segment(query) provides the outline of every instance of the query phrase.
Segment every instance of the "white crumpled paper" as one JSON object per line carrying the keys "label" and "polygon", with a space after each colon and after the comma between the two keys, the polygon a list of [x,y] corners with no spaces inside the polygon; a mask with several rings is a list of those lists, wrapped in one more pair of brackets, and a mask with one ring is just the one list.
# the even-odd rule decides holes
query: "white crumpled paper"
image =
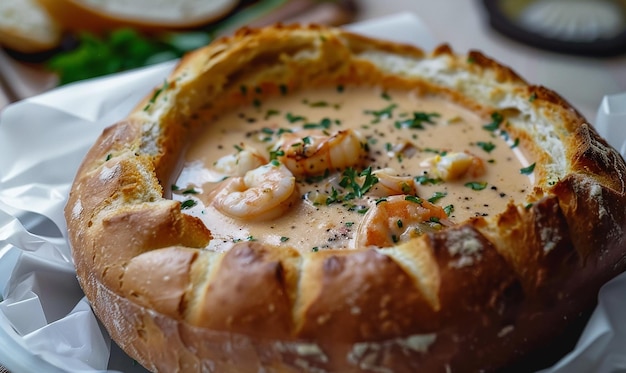
{"label": "white crumpled paper", "polygon": [[[5,109],[0,118],[0,289],[2,293],[0,304],[0,363],[15,372],[28,371],[80,371],[84,372],[107,371],[141,372],[145,370],[116,347],[94,317],[76,279],[65,233],[66,229],[63,213],[67,195],[76,170],[86,152],[104,128],[122,118],[154,87],[159,86],[174,66],[174,62],[67,86],[12,105]],[[599,305],[576,349],[555,366],[544,372],[612,372],[626,368],[626,275],[621,275],[601,290]],[[377,37],[416,44],[428,51],[437,44],[421,21],[412,14],[401,14],[350,26],[355,31]]]}

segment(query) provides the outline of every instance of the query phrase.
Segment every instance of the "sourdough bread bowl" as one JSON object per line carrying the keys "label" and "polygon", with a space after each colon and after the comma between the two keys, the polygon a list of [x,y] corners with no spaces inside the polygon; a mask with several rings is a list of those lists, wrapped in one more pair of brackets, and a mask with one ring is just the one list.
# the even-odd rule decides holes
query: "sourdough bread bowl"
{"label": "sourdough bread bowl", "polygon": [[[245,29],[185,56],[172,74],[123,120],[106,129],[87,155],[77,173],[65,212],[78,278],[94,310],[115,341],[132,357],[151,371],[280,372],[341,372],[490,371],[518,366],[534,351],[547,348],[593,307],[599,287],[626,268],[626,164],[582,116],[554,91],[527,83],[508,68],[476,51],[460,56],[444,45],[429,53],[414,47],[371,39],[336,28],[278,25],[256,30]],[[515,199],[491,185],[491,191],[505,200],[503,208],[463,218],[438,206],[438,201],[422,194],[427,183],[413,183],[412,189],[366,200],[359,229],[342,231],[348,238],[334,246],[312,248],[284,235],[278,242],[258,236],[241,239],[233,233],[227,245],[220,227],[239,220],[242,226],[273,225],[281,216],[232,217],[218,211],[234,211],[227,206],[212,207],[222,187],[245,177],[230,175],[202,197],[182,197],[172,185],[178,182],[187,152],[203,134],[219,126],[226,133],[242,109],[260,113],[254,122],[278,110],[265,106],[272,101],[284,116],[294,118],[280,103],[309,90],[325,96],[334,90],[354,94],[381,92],[382,99],[405,92],[418,101],[435,99],[462,109],[479,119],[491,143],[522,149],[527,184]],[[447,215],[429,217],[418,223],[419,233],[392,237],[391,243],[360,239],[371,232],[373,212],[400,199]],[[298,174],[278,180],[301,189],[313,183],[295,169],[283,170],[290,161],[286,149],[273,147],[264,166]],[[390,127],[404,132],[406,119],[394,103],[379,110],[364,106],[357,114],[375,116],[362,130],[388,120]],[[370,137],[348,166],[328,166],[318,181],[368,163],[380,145]],[[430,168],[411,180],[439,179],[451,194],[453,183],[469,186],[467,199],[477,198],[473,176],[454,181]],[[431,152],[420,131],[410,152],[402,153],[405,166],[425,161],[416,156]],[[310,197],[296,194],[272,205],[286,215]],[[410,111],[413,125],[428,126],[445,116]],[[458,119],[452,115],[444,124],[448,138],[470,136],[454,133]],[[350,178],[367,199],[364,178],[373,181],[372,172]],[[402,222],[390,214],[382,230],[399,228]],[[438,151],[434,158],[440,166],[448,151]],[[483,156],[486,169],[501,161]],[[213,226],[202,215],[221,215]],[[326,203],[309,205],[310,209],[324,211]],[[301,151],[294,160],[306,162],[307,154]],[[408,210],[407,221],[423,210]],[[347,95],[344,104],[361,102]],[[400,162],[401,156],[379,152]],[[278,185],[262,193],[277,193]],[[305,233],[304,241],[319,233]],[[201,207],[189,209],[188,200]]]}

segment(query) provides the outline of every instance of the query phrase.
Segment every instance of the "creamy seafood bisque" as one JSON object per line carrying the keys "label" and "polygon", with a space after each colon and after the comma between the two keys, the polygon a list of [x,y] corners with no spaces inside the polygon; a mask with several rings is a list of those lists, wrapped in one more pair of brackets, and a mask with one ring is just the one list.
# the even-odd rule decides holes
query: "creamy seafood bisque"
{"label": "creamy seafood bisque", "polygon": [[503,211],[509,202],[523,203],[532,186],[534,162],[526,158],[516,139],[509,136],[500,114],[495,112],[488,118],[480,117],[471,111],[444,98],[373,87],[336,86],[312,89],[267,98],[224,114],[214,122],[207,124],[200,136],[193,140],[186,155],[182,171],[172,190],[173,198],[180,200],[185,211],[202,219],[213,234],[209,249],[224,251],[238,241],[253,240],[276,246],[285,245],[306,251],[373,246],[388,247],[430,231],[436,231],[477,216],[487,216]]}

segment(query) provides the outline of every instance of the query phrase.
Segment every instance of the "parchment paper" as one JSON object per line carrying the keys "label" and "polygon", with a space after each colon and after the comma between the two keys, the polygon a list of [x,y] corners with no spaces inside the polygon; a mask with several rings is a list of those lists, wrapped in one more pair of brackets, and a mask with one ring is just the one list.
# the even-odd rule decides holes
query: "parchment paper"
{"label": "parchment paper", "polygon": [[[68,192],[76,170],[86,152],[104,128],[122,118],[154,87],[160,85],[174,66],[174,61],[143,69],[66,86],[12,105],[4,110],[0,119],[0,291],[0,363],[14,371],[71,371],[75,372],[114,371],[135,372],[146,371],[115,346],[92,313],[76,279],[67,241],[63,210]],[[600,293],[599,305],[575,350],[546,372],[612,372],[626,369],[626,275],[622,275],[604,287]],[[437,44],[419,18],[411,14],[400,14],[351,26],[353,30],[369,35],[418,45],[427,51]]]}

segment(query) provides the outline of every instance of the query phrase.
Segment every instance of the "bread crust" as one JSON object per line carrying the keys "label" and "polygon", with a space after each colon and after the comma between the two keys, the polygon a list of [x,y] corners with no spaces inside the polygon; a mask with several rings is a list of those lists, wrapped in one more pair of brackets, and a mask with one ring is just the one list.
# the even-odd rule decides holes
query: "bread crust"
{"label": "bread crust", "polygon": [[[575,109],[551,89],[529,85],[510,69],[475,51],[457,56],[446,44],[428,54],[415,47],[375,40],[333,28],[278,25],[258,30],[245,29],[185,56],[173,73],[124,120],[105,130],[87,155],[76,176],[65,212],[78,278],[94,310],[113,337],[130,356],[152,371],[290,371],[392,372],[494,370],[517,362],[530,352],[553,342],[576,318],[593,308],[599,286],[626,269],[626,165],[622,157],[605,142]],[[224,254],[203,249],[212,237],[201,221],[180,211],[180,203],[167,199],[163,189],[176,174],[178,160],[187,140],[200,128],[200,118],[216,118],[220,112],[254,100],[255,95],[241,93],[240,85],[257,86],[267,95],[278,94],[282,86],[291,90],[327,84],[362,84],[436,92],[486,117],[496,111],[504,114],[508,128],[537,159],[534,186],[527,205],[510,204],[506,210],[492,216],[472,219],[440,232],[429,233],[399,246],[381,249],[332,250],[308,253],[243,241]]]}

